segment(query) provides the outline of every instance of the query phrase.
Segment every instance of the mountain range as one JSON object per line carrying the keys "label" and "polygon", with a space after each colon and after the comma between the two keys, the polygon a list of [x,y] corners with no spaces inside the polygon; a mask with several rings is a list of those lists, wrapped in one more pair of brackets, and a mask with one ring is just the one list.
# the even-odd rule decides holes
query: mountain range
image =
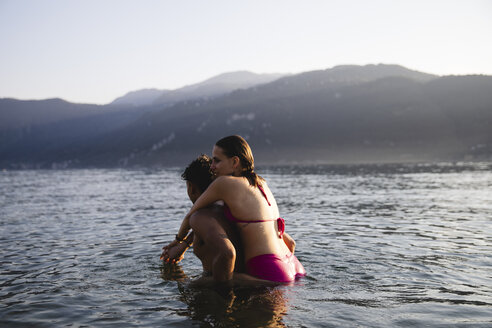
{"label": "mountain range", "polygon": [[39,101],[24,101],[0,98],[0,168],[56,167],[97,167],[183,165],[199,154],[210,152],[215,141],[224,136],[232,134],[242,134],[252,146],[258,164],[362,163],[485,160],[492,160],[492,76],[438,76],[410,70],[401,66],[380,64],[363,66],[349,65],[291,75],[263,76],[245,72],[227,73],[203,82],[176,90],[146,90],[130,93],[105,106],[71,104],[58,99]]}
{"label": "mountain range", "polygon": [[269,83],[287,74],[257,74],[245,71],[239,71],[222,74],[209,79],[202,82],[187,86],[174,90],[143,89],[127,93],[127,94],[114,100],[111,104],[116,105],[131,105],[135,106],[150,105],[163,105],[167,107],[171,106],[179,102],[187,100],[204,99],[211,99],[238,89],[245,89],[256,85]]}

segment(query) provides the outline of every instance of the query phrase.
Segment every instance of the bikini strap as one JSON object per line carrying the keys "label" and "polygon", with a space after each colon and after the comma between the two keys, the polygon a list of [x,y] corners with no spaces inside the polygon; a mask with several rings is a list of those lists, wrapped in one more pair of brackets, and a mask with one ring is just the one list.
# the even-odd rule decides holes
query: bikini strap
{"label": "bikini strap", "polygon": [[264,190],[261,185],[258,185],[258,187],[262,194],[266,200],[269,206],[271,206],[271,203],[270,203]]}
{"label": "bikini strap", "polygon": [[235,218],[230,210],[230,208],[226,205],[224,205],[224,210],[223,208],[224,214],[228,220],[232,222],[245,223],[253,223],[266,222],[280,220],[278,219],[259,220],[243,220]]}

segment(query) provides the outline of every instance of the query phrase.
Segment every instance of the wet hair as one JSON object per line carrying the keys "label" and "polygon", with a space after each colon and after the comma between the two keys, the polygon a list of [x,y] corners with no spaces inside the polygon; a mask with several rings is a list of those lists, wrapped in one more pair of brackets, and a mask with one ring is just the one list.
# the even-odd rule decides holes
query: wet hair
{"label": "wet hair", "polygon": [[229,158],[236,156],[239,158],[241,165],[242,169],[241,175],[247,178],[250,185],[256,187],[261,185],[262,178],[254,172],[254,158],[251,149],[249,145],[244,138],[238,135],[234,135],[223,138],[216,142],[216,146],[220,147],[223,151],[225,155]]}
{"label": "wet hair", "polygon": [[212,160],[209,156],[202,154],[190,163],[182,174],[181,176],[183,180],[191,182],[199,188],[202,193],[206,190],[213,180],[213,174],[210,168],[211,166]]}

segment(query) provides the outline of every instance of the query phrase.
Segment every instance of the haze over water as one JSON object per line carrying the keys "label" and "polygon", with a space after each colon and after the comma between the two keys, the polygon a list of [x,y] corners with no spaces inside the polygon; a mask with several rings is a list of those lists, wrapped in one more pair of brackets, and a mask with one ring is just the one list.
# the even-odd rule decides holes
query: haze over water
{"label": "haze over water", "polygon": [[492,246],[492,164],[445,163],[424,165],[273,167],[259,168],[276,197],[281,214],[286,220],[286,229],[297,241],[296,254],[308,272],[308,276],[292,285],[263,289],[238,288],[231,291],[190,288],[186,282],[201,275],[200,262],[189,252],[177,267],[163,266],[159,260],[160,248],[173,237],[190,204],[180,177],[181,169],[143,170],[120,170],[6,171],[0,173],[0,286],[0,326],[56,326],[69,325],[108,326],[186,326],[355,327],[486,327],[492,325],[492,278],[490,274]]}

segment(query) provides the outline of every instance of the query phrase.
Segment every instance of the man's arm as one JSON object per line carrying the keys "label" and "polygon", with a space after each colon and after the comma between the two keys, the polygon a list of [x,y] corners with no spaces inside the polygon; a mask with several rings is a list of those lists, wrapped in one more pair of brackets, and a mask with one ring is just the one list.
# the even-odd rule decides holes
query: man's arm
{"label": "man's arm", "polygon": [[234,185],[234,180],[230,177],[225,176],[221,176],[216,178],[198,198],[194,203],[192,207],[183,220],[177,234],[178,238],[183,238],[188,232],[190,228],[190,221],[191,217],[194,213],[200,209],[207,207],[217,201],[220,200],[226,201],[227,196],[231,187],[232,182]]}
{"label": "man's arm", "polygon": [[214,280],[218,282],[223,282],[231,280],[233,275],[236,252],[234,246],[223,229],[214,217],[206,215],[202,212],[198,212],[190,217],[190,224],[195,234],[201,238],[206,246],[207,252],[210,252],[212,273]]}
{"label": "man's arm", "polygon": [[232,243],[227,236],[228,235],[222,234],[220,235],[210,234],[206,240],[211,246],[213,248],[217,249],[217,254],[214,259],[212,273],[214,280],[222,282],[231,280],[233,275],[234,267],[236,256],[236,252],[234,247]]}

